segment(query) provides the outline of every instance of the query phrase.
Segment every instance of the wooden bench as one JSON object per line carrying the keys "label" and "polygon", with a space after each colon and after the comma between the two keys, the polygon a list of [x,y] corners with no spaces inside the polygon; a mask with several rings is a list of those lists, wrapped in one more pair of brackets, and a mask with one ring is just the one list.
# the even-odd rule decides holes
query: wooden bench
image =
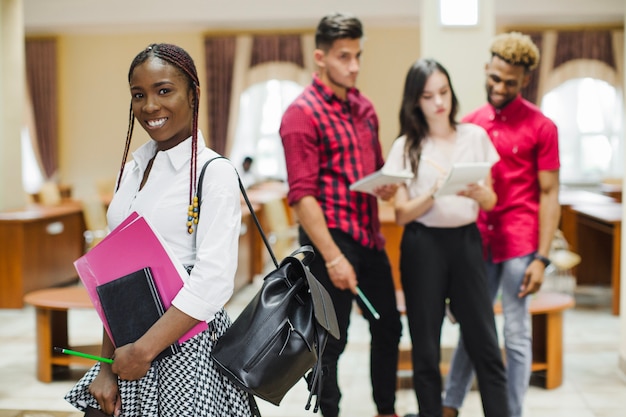
{"label": "wooden bench", "polygon": [[23,297],[25,302],[35,307],[36,315],[37,370],[37,377],[40,382],[51,382],[55,371],[59,370],[68,369],[70,365],[90,366],[94,364],[93,360],[53,352],[54,347],[66,348],[96,355],[100,354],[100,345],[70,347],[68,337],[68,310],[73,308],[84,309],[92,309],[93,306],[85,288],[77,286],[38,290],[27,294]]}
{"label": "wooden bench", "polygon": [[[542,374],[545,378],[544,388],[551,389],[561,386],[563,377],[563,311],[574,306],[574,299],[569,295],[557,293],[546,293],[540,292],[532,296],[529,307],[532,319],[532,328],[533,338],[532,345],[533,355],[532,372]],[[410,348],[401,348],[399,357],[398,374],[404,380],[407,374],[412,372],[412,365]],[[449,366],[449,358],[442,354],[442,363],[440,367],[443,375],[447,374]],[[495,314],[502,314],[501,306],[498,302],[494,307]],[[400,294],[400,310],[403,311],[404,296]],[[399,377],[398,386],[406,387],[406,381],[400,381]]]}

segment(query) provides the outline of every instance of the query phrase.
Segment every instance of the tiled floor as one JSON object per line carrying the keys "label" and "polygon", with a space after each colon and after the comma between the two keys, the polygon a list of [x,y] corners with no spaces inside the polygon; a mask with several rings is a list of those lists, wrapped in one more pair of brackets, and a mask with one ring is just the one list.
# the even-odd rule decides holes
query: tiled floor
{"label": "tiled floor", "polygon": [[[611,315],[607,306],[593,307],[583,305],[591,297],[597,301],[598,295],[580,293],[577,297],[578,307],[565,312],[564,347],[564,384],[557,389],[549,390],[534,386],[530,388],[525,405],[525,417],[621,417],[626,415],[626,381],[620,375],[617,367],[620,329],[618,318]],[[0,309],[0,409],[73,410],[62,398],[72,384],[72,380],[58,381],[47,384],[38,382],[35,377],[35,354],[34,311],[30,306],[23,309]],[[367,417],[375,415],[368,379],[368,334],[366,322],[355,313],[350,330],[350,343],[340,363],[340,376],[343,389],[342,417]],[[279,407],[258,400],[264,417],[292,417],[317,415],[303,409],[309,395],[303,383],[298,383],[287,395]],[[99,341],[101,331],[97,316],[92,310],[70,311],[70,338],[73,344],[90,344]],[[416,401],[412,390],[399,390],[397,394],[397,411],[399,415],[416,411]],[[461,412],[462,417],[482,417],[480,398],[476,391],[471,391]],[[253,285],[239,293],[228,307],[234,317],[257,288]],[[458,328],[445,321],[442,346],[453,346],[458,336]],[[71,375],[77,379],[84,370],[76,369]],[[408,338],[405,334],[402,343],[409,344]]]}

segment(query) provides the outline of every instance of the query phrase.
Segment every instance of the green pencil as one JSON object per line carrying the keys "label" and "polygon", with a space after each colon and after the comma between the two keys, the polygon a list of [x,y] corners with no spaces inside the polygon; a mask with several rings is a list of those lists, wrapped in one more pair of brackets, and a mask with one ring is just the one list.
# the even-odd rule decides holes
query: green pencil
{"label": "green pencil", "polygon": [[114,361],[111,359],[97,356],[88,354],[67,349],[57,347],[53,347],[54,351],[60,353],[81,357],[94,360],[111,364]]}

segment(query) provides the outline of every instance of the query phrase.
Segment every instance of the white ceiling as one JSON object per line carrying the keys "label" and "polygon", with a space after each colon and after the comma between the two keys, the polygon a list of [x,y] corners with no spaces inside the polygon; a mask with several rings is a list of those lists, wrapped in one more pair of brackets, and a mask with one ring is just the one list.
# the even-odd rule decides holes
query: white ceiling
{"label": "white ceiling", "polygon": [[[194,30],[255,29],[314,27],[321,16],[331,11],[346,11],[354,13],[362,19],[365,25],[418,25],[421,2],[434,0],[103,0],[23,0],[25,28],[27,34],[59,33],[83,33]],[[586,23],[623,24],[626,10],[625,0],[496,0],[496,25],[575,24]]]}

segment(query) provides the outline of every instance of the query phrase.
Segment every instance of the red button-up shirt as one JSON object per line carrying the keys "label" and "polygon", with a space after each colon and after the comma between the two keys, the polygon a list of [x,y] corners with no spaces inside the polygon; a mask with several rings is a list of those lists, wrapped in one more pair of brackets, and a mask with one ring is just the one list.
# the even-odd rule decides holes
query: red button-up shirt
{"label": "red button-up shirt", "polygon": [[556,125],[531,103],[519,96],[502,109],[496,109],[488,103],[466,116],[463,120],[482,126],[488,133],[501,158],[492,168],[493,187],[498,197],[497,205],[491,212],[480,212],[478,223],[482,236],[486,256],[491,253],[492,260],[497,263],[516,257],[527,255],[537,250],[539,237],[539,202],[540,192],[538,180],[538,172],[556,170],[560,168],[558,145],[558,134]]}
{"label": "red button-up shirt", "polygon": [[314,196],[321,206],[329,229],[338,229],[352,236],[355,241],[366,247],[382,249],[384,245],[378,214],[377,199],[372,195],[349,191],[350,184],[382,167],[384,163],[378,135],[378,118],[370,101],[353,88],[348,90],[346,100],[341,100],[315,75],[313,81],[289,107],[283,115],[280,131],[285,153],[289,187],[288,198],[289,204],[294,204],[306,196]]}

